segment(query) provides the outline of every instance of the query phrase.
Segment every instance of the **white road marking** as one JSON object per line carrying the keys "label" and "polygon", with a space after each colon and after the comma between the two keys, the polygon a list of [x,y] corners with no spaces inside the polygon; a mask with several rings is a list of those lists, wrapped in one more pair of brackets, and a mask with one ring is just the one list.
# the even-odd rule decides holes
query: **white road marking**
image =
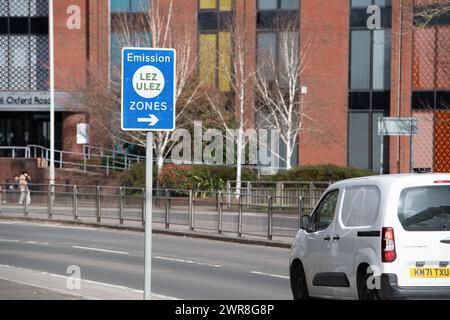
{"label": "white road marking", "polygon": [[191,260],[178,259],[174,258],[164,257],[158,256],[154,256],[155,259],[163,260],[168,261],[178,262],[183,263],[194,264],[199,265],[212,267],[217,268],[222,267],[221,265],[204,263],[202,262],[198,262]]}
{"label": "white road marking", "polygon": [[270,274],[257,271],[251,271],[252,274],[256,274],[261,275],[273,277],[285,279],[289,279],[289,277],[287,276],[278,275],[274,274]]}
{"label": "white road marking", "polygon": [[0,242],[18,243],[25,244],[42,245],[49,245],[49,243],[43,243],[32,241],[25,241],[9,239],[0,239]]}
{"label": "white road marking", "polygon": [[88,247],[76,246],[72,246],[72,248],[86,250],[95,251],[111,253],[126,255],[130,253],[129,252],[119,251],[110,250],[97,248]]}
{"label": "white road marking", "polygon": [[5,239],[0,239],[0,242],[9,242],[16,243],[21,242],[19,240],[15,240]]}

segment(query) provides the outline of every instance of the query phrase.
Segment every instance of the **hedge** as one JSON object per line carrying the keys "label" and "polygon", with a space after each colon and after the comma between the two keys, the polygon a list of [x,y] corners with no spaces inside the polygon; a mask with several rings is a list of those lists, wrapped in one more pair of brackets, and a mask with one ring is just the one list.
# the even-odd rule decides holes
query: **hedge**
{"label": "hedge", "polygon": [[[154,185],[159,185],[160,188],[215,190],[220,190],[225,189],[227,180],[236,180],[236,168],[223,166],[195,165],[184,165],[166,164],[163,168],[158,183],[157,179],[156,168],[154,167],[153,175]],[[369,170],[347,167],[342,167],[334,165],[318,165],[314,166],[302,166],[296,167],[288,171],[281,172],[272,176],[261,176],[259,180],[270,181],[330,181],[332,182],[356,177],[376,175],[377,173]],[[145,164],[141,163],[132,166],[131,169],[123,173],[120,178],[122,183],[127,186],[139,188],[145,187]],[[247,168],[243,168],[242,173],[242,181],[257,181],[258,177],[256,171]]]}

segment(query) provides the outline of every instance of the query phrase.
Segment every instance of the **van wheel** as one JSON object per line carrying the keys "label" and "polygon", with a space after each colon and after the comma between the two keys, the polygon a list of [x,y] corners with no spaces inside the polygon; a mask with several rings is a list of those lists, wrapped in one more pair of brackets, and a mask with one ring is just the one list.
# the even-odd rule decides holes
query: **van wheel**
{"label": "van wheel", "polygon": [[309,298],[309,293],[308,291],[306,279],[303,267],[301,263],[297,263],[293,268],[292,272],[291,273],[291,288],[293,295],[294,300],[308,300]]}
{"label": "van wheel", "polygon": [[380,300],[378,293],[376,289],[369,289],[367,285],[369,280],[370,280],[373,275],[371,274],[366,274],[362,277],[360,277],[360,280],[358,284],[358,292],[359,300]]}

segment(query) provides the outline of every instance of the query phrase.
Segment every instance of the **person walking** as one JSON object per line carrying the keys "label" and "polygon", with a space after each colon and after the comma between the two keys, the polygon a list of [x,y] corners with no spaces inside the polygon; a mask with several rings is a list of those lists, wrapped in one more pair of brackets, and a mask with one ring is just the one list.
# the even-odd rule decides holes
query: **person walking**
{"label": "person walking", "polygon": [[24,172],[22,172],[22,173],[19,177],[19,192],[20,190],[19,204],[23,204],[27,196],[27,183],[26,178]]}
{"label": "person walking", "polygon": [[30,205],[31,203],[31,192],[30,190],[32,182],[31,181],[31,176],[27,173],[29,172],[25,171],[24,174],[26,181],[27,185],[26,183],[27,200],[27,204]]}

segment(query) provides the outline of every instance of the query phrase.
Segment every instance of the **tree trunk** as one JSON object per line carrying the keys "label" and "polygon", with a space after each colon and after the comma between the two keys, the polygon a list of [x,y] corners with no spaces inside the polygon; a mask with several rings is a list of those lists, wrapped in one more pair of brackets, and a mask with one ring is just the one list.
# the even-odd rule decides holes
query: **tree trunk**
{"label": "tree trunk", "polygon": [[290,137],[288,137],[286,145],[286,155],[285,159],[286,163],[286,169],[288,170],[292,168],[291,162],[292,156],[292,146],[291,142]]}

